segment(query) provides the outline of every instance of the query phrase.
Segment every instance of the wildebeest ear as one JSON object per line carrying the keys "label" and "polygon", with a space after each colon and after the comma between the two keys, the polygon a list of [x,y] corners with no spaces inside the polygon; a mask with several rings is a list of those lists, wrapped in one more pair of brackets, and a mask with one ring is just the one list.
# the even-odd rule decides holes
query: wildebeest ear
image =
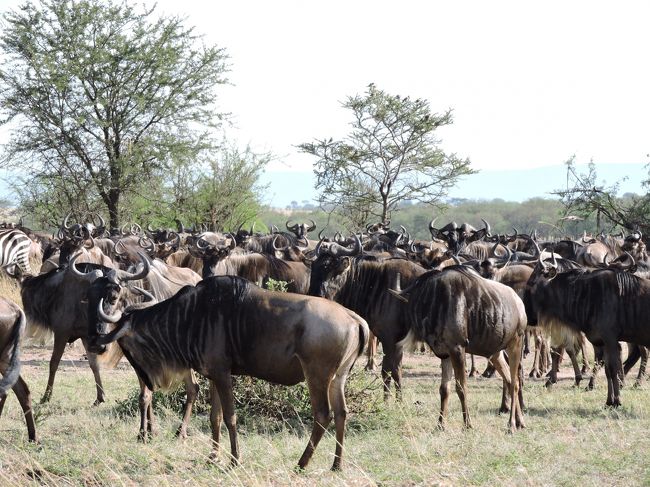
{"label": "wildebeest ear", "polygon": [[351,261],[350,257],[346,256],[341,259],[344,269],[345,270],[346,270],[350,267],[351,263]]}

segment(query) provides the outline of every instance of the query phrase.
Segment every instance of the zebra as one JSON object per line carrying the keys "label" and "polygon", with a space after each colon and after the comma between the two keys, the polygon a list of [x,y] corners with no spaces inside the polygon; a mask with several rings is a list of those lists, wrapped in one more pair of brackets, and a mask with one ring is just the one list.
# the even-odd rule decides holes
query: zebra
{"label": "zebra", "polygon": [[33,275],[29,261],[29,253],[32,240],[23,232],[17,229],[8,229],[4,230],[0,230],[0,266],[12,275],[15,273],[15,268],[18,267],[23,275]]}

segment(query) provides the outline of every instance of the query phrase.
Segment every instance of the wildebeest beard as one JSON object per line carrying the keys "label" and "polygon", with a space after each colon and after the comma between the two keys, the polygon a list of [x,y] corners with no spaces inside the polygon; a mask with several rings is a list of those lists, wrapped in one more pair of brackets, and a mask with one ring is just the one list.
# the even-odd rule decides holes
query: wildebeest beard
{"label": "wildebeest beard", "polygon": [[[137,332],[119,339],[126,357],[150,389],[167,388],[174,384],[179,374],[189,368],[202,372],[207,368],[207,360],[215,354],[215,344],[227,342],[226,350],[235,373],[246,363],[245,357],[249,349],[250,340],[265,323],[256,320],[242,304],[248,294],[251,283],[238,277],[220,276],[201,281],[196,287],[186,286],[173,297],[148,308],[133,311],[119,321],[118,327],[128,324]],[[138,349],[138,356],[133,356],[129,350],[129,340],[135,340],[134,349]]]}

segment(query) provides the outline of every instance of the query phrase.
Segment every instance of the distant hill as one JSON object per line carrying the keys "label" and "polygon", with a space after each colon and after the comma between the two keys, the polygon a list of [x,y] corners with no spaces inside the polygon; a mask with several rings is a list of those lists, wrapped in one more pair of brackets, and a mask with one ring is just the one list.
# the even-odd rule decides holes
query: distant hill
{"label": "distant hill", "polygon": [[[451,191],[449,197],[455,199],[486,199],[501,198],[507,201],[522,201],[534,197],[552,197],[551,192],[566,187],[566,168],[563,164],[538,168],[509,170],[482,170],[478,173],[464,178],[459,182],[458,186]],[[265,202],[274,207],[283,208],[295,201],[301,206],[304,201],[313,202],[316,193],[314,189],[315,179],[312,171],[269,171],[263,175],[262,182],[269,185],[268,195]],[[629,192],[639,193],[643,191],[641,182],[648,178],[648,170],[644,164],[597,164],[598,179],[610,185],[627,177],[620,185],[620,195]],[[587,172],[587,165],[577,165],[578,172]]]}

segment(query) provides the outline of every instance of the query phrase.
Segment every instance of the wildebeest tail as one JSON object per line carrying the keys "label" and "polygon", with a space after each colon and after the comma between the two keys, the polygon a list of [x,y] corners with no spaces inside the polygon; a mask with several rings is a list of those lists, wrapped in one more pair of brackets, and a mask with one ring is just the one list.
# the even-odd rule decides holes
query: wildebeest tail
{"label": "wildebeest tail", "polygon": [[9,341],[2,352],[2,356],[12,347],[11,357],[7,368],[4,373],[2,380],[0,380],[0,398],[6,395],[9,389],[11,389],[18,379],[20,375],[20,361],[19,357],[20,353],[20,340],[26,326],[26,319],[24,313],[20,310],[19,315],[13,326]]}
{"label": "wildebeest tail", "polygon": [[368,344],[370,334],[368,324],[364,321],[360,321],[358,327],[359,325],[359,348],[357,358],[361,356],[364,352]]}

